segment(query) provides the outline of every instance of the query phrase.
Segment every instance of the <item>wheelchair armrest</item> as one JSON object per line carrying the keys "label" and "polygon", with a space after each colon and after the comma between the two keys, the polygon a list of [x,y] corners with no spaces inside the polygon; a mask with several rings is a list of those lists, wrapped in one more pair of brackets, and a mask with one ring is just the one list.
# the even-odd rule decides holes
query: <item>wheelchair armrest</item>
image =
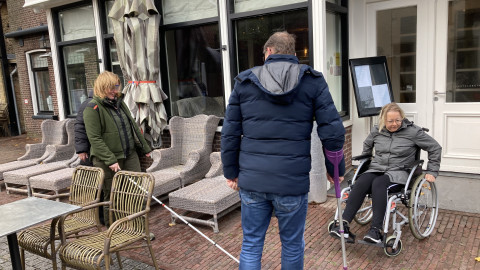
{"label": "wheelchair armrest", "polygon": [[372,156],[372,154],[363,154],[365,155],[361,155],[352,157],[352,160],[357,160],[355,161],[360,160],[361,160],[369,158],[373,157]]}

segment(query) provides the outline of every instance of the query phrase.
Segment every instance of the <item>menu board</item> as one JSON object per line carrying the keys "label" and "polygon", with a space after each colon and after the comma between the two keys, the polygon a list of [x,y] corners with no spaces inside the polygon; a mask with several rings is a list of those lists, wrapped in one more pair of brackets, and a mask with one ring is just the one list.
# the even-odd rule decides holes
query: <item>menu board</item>
{"label": "menu board", "polygon": [[373,116],[378,115],[383,106],[394,101],[390,79],[385,55],[377,57],[373,57],[353,59],[349,60],[358,114],[359,117]]}

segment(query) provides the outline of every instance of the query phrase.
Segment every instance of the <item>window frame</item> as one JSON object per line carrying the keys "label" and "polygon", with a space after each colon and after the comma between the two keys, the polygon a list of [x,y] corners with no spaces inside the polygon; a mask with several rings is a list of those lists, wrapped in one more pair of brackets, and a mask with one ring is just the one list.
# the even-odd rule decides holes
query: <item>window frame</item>
{"label": "window frame", "polygon": [[[57,42],[51,46],[56,46],[57,56],[57,61],[58,69],[61,80],[61,90],[64,97],[63,100],[63,107],[65,111],[66,118],[75,118],[76,114],[71,113],[72,108],[69,103],[69,99],[67,79],[66,75],[67,75],[64,64],[64,57],[63,48],[66,46],[79,44],[94,41],[96,45],[98,51],[98,44],[96,36],[66,41],[61,41],[61,34],[60,27],[59,12],[64,10],[78,8],[84,6],[92,5],[94,18],[95,18],[95,10],[94,5],[91,0],[89,1],[83,1],[61,6],[56,8],[52,9],[52,17],[55,29],[55,34]],[[102,61],[98,57],[97,53],[97,62],[99,65]],[[94,24],[96,29],[98,26]],[[61,104],[57,105],[61,107]]]}
{"label": "window frame", "polygon": [[[167,96],[170,96],[171,92],[170,87],[167,58],[166,37],[166,32],[169,31],[176,30],[184,28],[195,27],[217,23],[219,31],[219,38],[221,37],[220,22],[220,16],[219,14],[220,10],[219,1],[223,0],[217,0],[217,16],[215,17],[206,18],[202,19],[176,23],[166,24],[163,23],[163,7],[160,2],[157,6],[157,9],[160,15],[162,15],[159,29],[160,51],[160,67],[161,85],[162,89]],[[169,99],[167,99],[167,102],[164,102],[168,120],[173,117],[172,112],[171,103]],[[222,73],[223,95],[226,105],[228,101],[226,95],[225,82],[224,75],[225,70],[222,64],[221,67]],[[220,38],[218,46],[222,49],[221,38]]]}
{"label": "window frame", "polygon": [[47,49],[35,49],[25,53],[27,62],[27,69],[29,81],[33,111],[33,117],[39,117],[37,116],[51,118],[54,114],[54,109],[51,111],[41,111],[39,107],[39,98],[37,93],[38,88],[37,88],[35,72],[38,71],[45,71],[49,72],[49,66],[42,68],[34,68],[32,63],[33,55],[43,53],[47,53]]}

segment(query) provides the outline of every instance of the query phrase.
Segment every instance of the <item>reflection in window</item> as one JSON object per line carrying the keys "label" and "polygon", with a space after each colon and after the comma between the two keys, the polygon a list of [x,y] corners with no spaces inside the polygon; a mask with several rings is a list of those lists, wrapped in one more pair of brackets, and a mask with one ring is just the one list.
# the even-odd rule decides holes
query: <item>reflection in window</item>
{"label": "reflection in window", "polygon": [[107,23],[107,33],[113,33],[113,26],[111,22],[111,19],[108,15],[115,2],[114,0],[109,0],[105,1],[105,12],[104,16],[105,16]]}
{"label": "reflection in window", "polygon": [[390,72],[394,101],[402,103],[415,103],[416,99],[416,51],[417,41],[416,37],[417,33],[417,7],[402,8],[378,11],[377,16],[377,56],[385,55],[387,58],[388,68]]}
{"label": "reflection in window", "polygon": [[115,39],[108,39],[108,43],[110,58],[111,62],[110,63],[110,69],[108,69],[117,75],[118,75],[123,86],[125,86],[126,85],[120,65],[118,57],[116,44],[114,40]]}
{"label": "reflection in window", "polygon": [[96,42],[89,42],[87,43],[78,44],[63,47],[64,69],[66,72],[66,80],[68,92],[69,114],[76,114],[81,103],[87,99],[88,95],[88,91],[93,91],[93,85],[95,80],[99,73]]}
{"label": "reflection in window", "polygon": [[37,106],[38,112],[46,112],[48,113],[53,112],[53,104],[52,97],[50,91],[50,81],[48,69],[48,63],[46,54],[43,52],[31,56],[31,64],[32,70],[35,86],[35,90],[37,101]]}
{"label": "reflection in window", "polygon": [[184,117],[189,117],[200,114],[207,114],[216,115],[222,117],[225,109],[223,93],[223,85],[221,63],[222,62],[218,24],[197,26],[166,31],[166,38],[167,58],[171,107],[172,109],[172,115],[178,115]]}
{"label": "reflection in window", "polygon": [[163,7],[163,12],[164,16],[163,18],[164,24],[168,24],[191,21],[196,20],[214,17],[218,17],[217,4],[217,0],[191,0],[187,1],[167,0],[162,1]]}
{"label": "reflection in window", "polygon": [[326,14],[326,51],[326,65],[324,75],[329,87],[330,92],[336,107],[339,112],[342,111],[342,50],[341,27],[341,19],[339,14],[335,14],[328,12]]}
{"label": "reflection in window", "polygon": [[447,102],[480,102],[480,7],[480,1],[466,0],[464,1],[455,1],[449,2],[448,38],[447,83]]}
{"label": "reflection in window", "polygon": [[308,0],[284,0],[280,1],[274,0],[260,0],[262,1],[256,0],[234,0],[234,7],[235,13],[251,11],[268,8],[276,7],[284,5],[306,2]]}
{"label": "reflection in window", "polygon": [[267,40],[274,32],[281,31],[287,31],[292,34],[296,34],[296,54],[301,63],[309,65],[309,50],[308,27],[308,14],[306,9],[296,11],[270,15],[265,15],[257,17],[238,20],[235,25],[236,29],[237,56],[238,72],[251,68],[255,66],[263,65],[263,46]]}
{"label": "reflection in window", "polygon": [[95,29],[93,11],[92,5],[87,5],[89,6],[84,6],[67,10],[59,11],[58,15],[61,41],[66,41],[84,38],[92,37],[96,36]]}

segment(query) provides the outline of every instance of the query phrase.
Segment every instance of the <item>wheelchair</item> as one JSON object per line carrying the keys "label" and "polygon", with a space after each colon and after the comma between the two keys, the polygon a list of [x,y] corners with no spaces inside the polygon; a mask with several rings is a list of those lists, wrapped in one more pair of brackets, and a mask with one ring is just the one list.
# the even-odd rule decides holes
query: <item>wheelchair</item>
{"label": "wheelchair", "polygon": [[[416,160],[411,164],[403,166],[409,174],[406,184],[398,186],[392,190],[388,190],[388,195],[387,206],[384,220],[383,229],[384,234],[382,243],[376,244],[368,243],[362,240],[359,243],[383,247],[384,251],[387,256],[397,256],[402,250],[402,243],[401,239],[403,226],[408,223],[411,231],[414,237],[420,240],[426,238],[433,232],[437,218],[438,212],[438,201],[436,185],[427,181],[424,177],[425,175],[422,171],[423,160],[420,160],[420,149],[417,149]],[[363,155],[354,157],[352,159],[360,162],[352,179],[348,181],[348,186],[341,191],[342,196],[341,200],[343,206],[348,202],[348,196],[353,187],[355,181],[363,172],[367,171],[373,155]],[[357,212],[354,221],[362,226],[369,223],[373,216],[372,207],[372,199],[367,194],[362,205]],[[334,219],[328,225],[329,233],[338,220],[339,211],[337,208]],[[387,237],[390,224],[393,231],[391,235]],[[402,211],[405,207],[408,212],[406,215]],[[354,239],[349,241],[354,244]]]}

